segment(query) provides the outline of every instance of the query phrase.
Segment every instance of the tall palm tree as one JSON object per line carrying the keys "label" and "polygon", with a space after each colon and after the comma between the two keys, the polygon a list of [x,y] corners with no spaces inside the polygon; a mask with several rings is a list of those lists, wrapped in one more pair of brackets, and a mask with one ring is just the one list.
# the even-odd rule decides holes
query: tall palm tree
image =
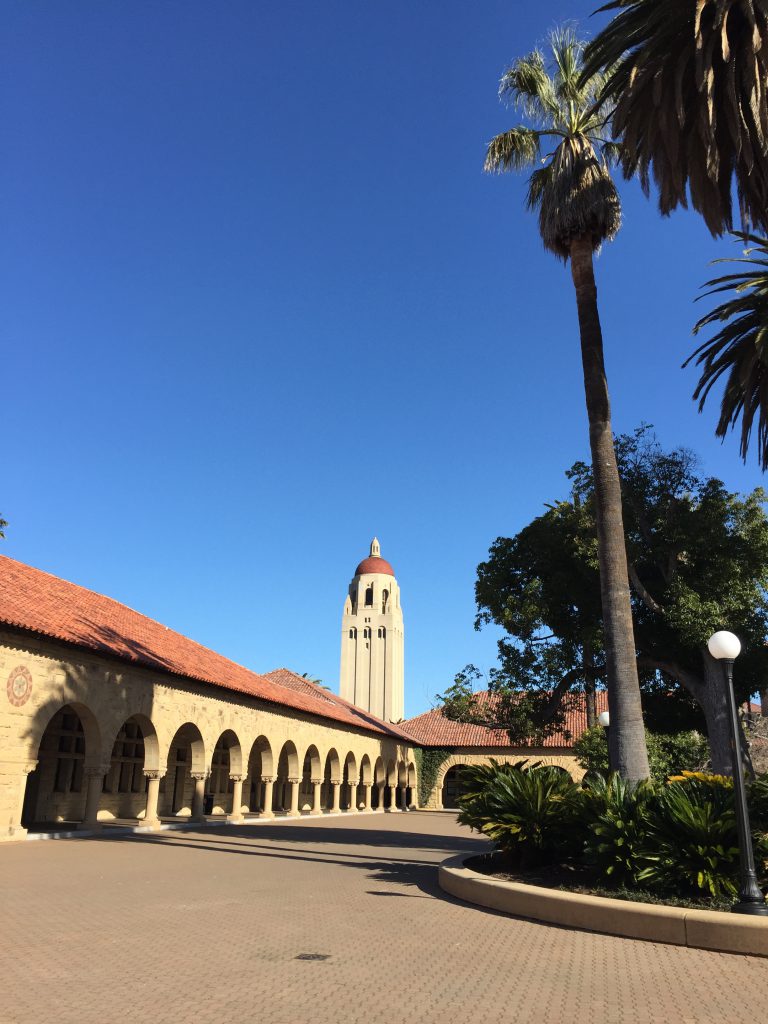
{"label": "tall palm tree", "polygon": [[687,189],[694,208],[701,213],[711,233],[717,236],[732,228],[732,186],[736,182],[742,221],[768,233],[768,0],[612,0],[599,9],[620,11],[585,49],[585,75],[607,74],[601,97],[612,109],[612,137],[622,143],[621,163],[626,177],[637,174],[647,195],[652,174],[658,188],[660,211],[667,215],[679,205],[687,207]]}
{"label": "tall palm tree", "polygon": [[[551,61],[538,50],[515,62],[501,78],[500,96],[520,109],[528,122],[496,136],[487,147],[485,171],[496,172],[536,167],[529,179],[527,202],[530,209],[538,210],[540,231],[545,247],[570,264],[576,295],[594,480],[609,703],[612,722],[610,733],[612,764],[624,777],[634,781],[648,776],[648,769],[632,623],[619,477],[614,447],[592,256],[603,241],[612,239],[620,227],[620,203],[608,166],[616,147],[606,138],[604,118],[595,112],[595,98],[605,82],[601,74],[581,79],[583,46],[570,28],[550,35]],[[542,147],[550,143],[554,148],[546,153]]]}
{"label": "tall palm tree", "polygon": [[753,244],[741,257],[714,261],[743,264],[743,270],[712,279],[707,284],[706,296],[727,292],[734,294],[699,320],[694,328],[695,335],[707,327],[718,324],[723,325],[689,357],[684,366],[694,360],[703,368],[694,394],[701,412],[712,389],[722,376],[726,378],[716,435],[722,438],[741,421],[740,453],[745,462],[756,417],[758,457],[763,470],[768,469],[768,239],[754,235],[740,236],[742,243]]}

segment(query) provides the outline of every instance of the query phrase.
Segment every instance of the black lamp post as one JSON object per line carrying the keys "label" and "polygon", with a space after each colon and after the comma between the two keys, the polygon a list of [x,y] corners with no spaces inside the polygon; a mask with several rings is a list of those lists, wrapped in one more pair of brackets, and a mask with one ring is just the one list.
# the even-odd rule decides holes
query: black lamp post
{"label": "black lamp post", "polygon": [[598,716],[598,723],[604,730],[608,752],[608,761],[609,775],[612,770],[610,748],[610,715],[608,711],[603,711]]}
{"label": "black lamp post", "polygon": [[740,885],[739,898],[732,908],[733,913],[768,916],[768,907],[757,881],[744,782],[740,744],[740,734],[733,683],[733,664],[741,649],[740,640],[733,634],[726,631],[718,631],[708,640],[708,649],[713,658],[724,663],[730,726],[730,740],[740,858]]}

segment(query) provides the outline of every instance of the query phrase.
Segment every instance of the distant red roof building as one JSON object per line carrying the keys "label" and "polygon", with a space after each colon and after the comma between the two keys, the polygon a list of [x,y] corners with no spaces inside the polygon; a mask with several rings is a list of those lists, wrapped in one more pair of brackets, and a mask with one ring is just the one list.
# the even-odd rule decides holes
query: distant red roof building
{"label": "distant red roof building", "polygon": [[[446,718],[441,709],[437,708],[402,723],[401,727],[420,745],[450,748],[487,747],[510,748],[512,744],[505,730],[494,730],[481,725],[459,722]],[[529,745],[560,748],[572,746],[573,742],[586,731],[586,706],[582,694],[573,696],[571,707],[565,712],[565,732],[554,733],[539,743]],[[607,692],[601,691],[596,694],[597,714],[608,709]],[[479,704],[487,703],[491,695],[485,690],[475,695]]]}

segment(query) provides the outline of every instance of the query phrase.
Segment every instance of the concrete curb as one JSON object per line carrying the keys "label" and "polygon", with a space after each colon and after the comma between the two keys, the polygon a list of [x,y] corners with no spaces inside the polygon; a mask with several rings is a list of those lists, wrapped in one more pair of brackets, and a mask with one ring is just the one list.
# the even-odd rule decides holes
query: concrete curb
{"label": "concrete curb", "polygon": [[492,878],[465,867],[463,856],[449,858],[439,866],[439,885],[446,892],[462,900],[494,910],[546,923],[631,938],[716,951],[768,957],[768,919],[746,917],[730,913],[654,905],[568,892]]}

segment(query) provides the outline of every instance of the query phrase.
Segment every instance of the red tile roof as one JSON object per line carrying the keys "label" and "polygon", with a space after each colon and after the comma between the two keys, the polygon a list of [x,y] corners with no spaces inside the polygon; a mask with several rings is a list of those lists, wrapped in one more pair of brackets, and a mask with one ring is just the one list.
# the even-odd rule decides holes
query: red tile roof
{"label": "red tile roof", "polygon": [[330,719],[371,732],[405,738],[403,732],[312,684],[305,686],[287,685],[285,676],[277,679],[255,673],[116,601],[4,556],[0,556],[0,623],[161,672],[207,683],[312,715]]}
{"label": "red tile roof", "polygon": [[[505,730],[494,730],[482,725],[452,721],[444,716],[441,709],[437,708],[402,723],[402,727],[419,743],[428,746],[453,747],[501,747],[509,749],[512,745]],[[568,747],[586,730],[586,710],[583,694],[575,695],[571,706],[565,713],[565,729],[570,735],[570,739],[562,732],[552,734],[541,743],[526,743],[518,746]],[[607,693],[600,690],[596,695],[597,714],[607,709]],[[480,704],[486,703],[490,696],[488,691],[481,691],[475,696]]]}
{"label": "red tile roof", "polygon": [[385,724],[388,731],[405,742],[412,743],[412,737],[404,729],[403,724],[397,725],[390,723],[383,723],[376,717],[320,685],[285,668],[282,668],[266,673],[266,678],[270,679],[281,685],[313,696],[330,704],[348,709],[357,716],[370,721],[379,725]]}

